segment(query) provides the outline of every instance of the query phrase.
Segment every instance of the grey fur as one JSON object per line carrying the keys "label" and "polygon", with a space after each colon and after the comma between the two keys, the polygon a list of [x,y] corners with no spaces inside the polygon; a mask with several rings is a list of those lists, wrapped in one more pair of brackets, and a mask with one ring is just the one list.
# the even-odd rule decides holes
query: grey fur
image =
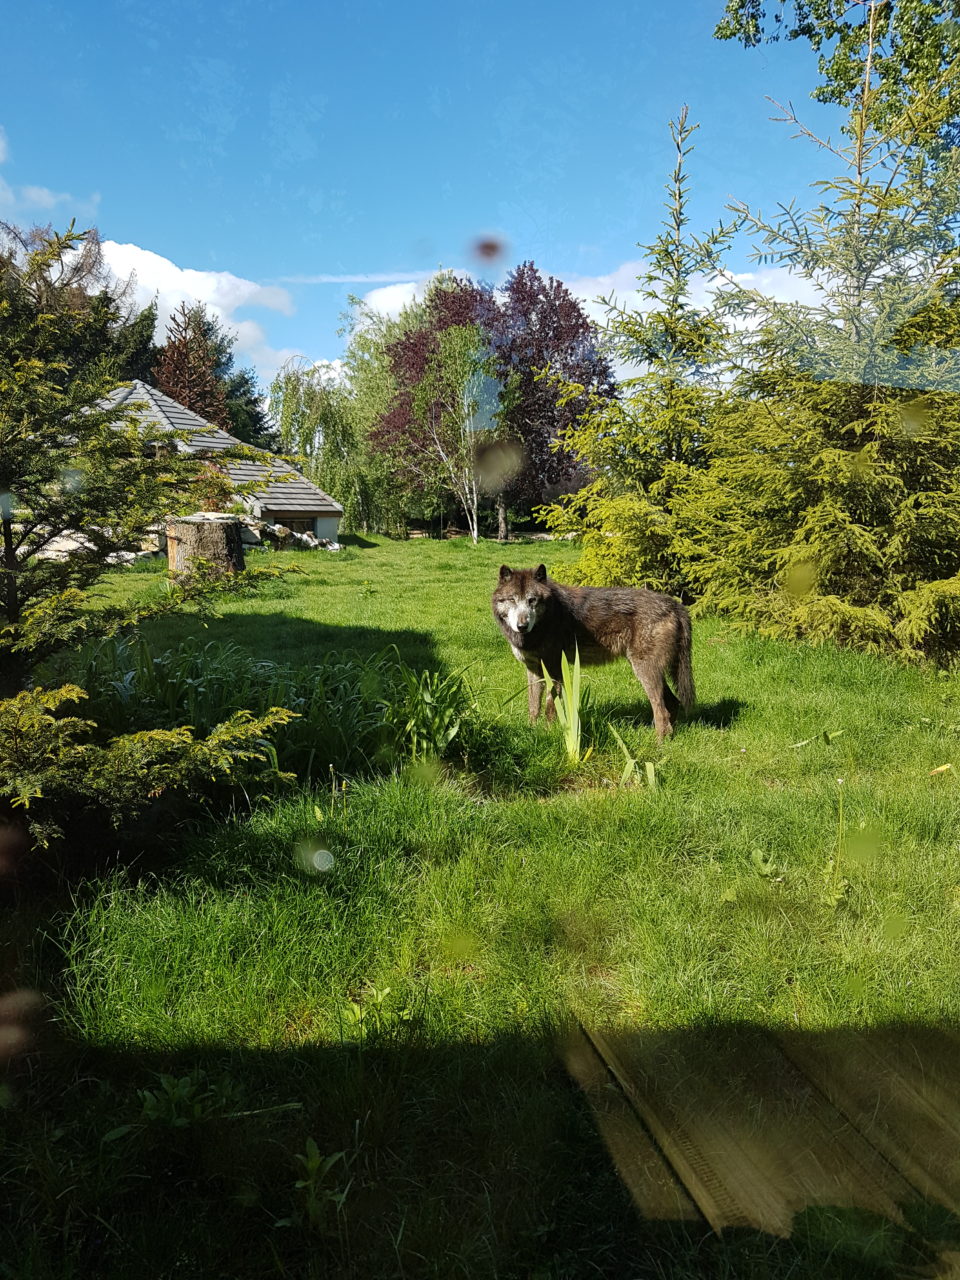
{"label": "grey fur", "polygon": [[[562,673],[561,656],[565,653],[571,662],[578,649],[582,665],[593,665],[627,657],[651,704],[658,740],[670,735],[680,706],[689,714],[696,700],[691,661],[691,625],[687,608],[669,596],[643,589],[571,587],[550,580],[542,563],[535,569],[512,569],[503,564],[492,600],[494,616],[518,660],[527,668],[530,718],[534,721],[540,713],[545,684],[543,666],[552,680],[545,699],[546,719],[553,720]],[[667,685],[668,674],[676,692]]]}

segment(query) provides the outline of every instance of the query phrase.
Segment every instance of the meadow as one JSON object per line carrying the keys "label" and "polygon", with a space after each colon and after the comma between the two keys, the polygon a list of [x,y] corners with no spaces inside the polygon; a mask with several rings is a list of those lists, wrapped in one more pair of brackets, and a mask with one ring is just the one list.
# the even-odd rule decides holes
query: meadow
{"label": "meadow", "polygon": [[[344,653],[370,658],[391,647],[410,668],[462,674],[470,696],[456,751],[442,765],[415,759],[375,773],[336,768],[153,834],[160,851],[83,880],[36,916],[25,976],[50,999],[42,1049],[17,1072],[5,1111],[6,1245],[0,1276],[317,1276],[778,1276],[898,1275],[895,1254],[874,1254],[867,1270],[856,1249],[753,1237],[720,1241],[637,1219],[557,1053],[569,1020],[686,1032],[729,1024],[809,1029],[960,1021],[960,682],[956,676],[860,654],[769,640],[705,617],[694,625],[698,709],[668,743],[656,745],[647,702],[626,664],[586,670],[585,761],[567,759],[558,729],[526,724],[526,678],[493,623],[489,602],[499,563],[546,564],[559,580],[578,553],[571,543],[394,542],[369,537],[335,554],[262,556],[302,570],[253,598],[226,602],[216,619],[168,618],[143,629],[150,652],[202,645],[302,668]],[[159,581],[149,569],[115,574],[106,590],[112,600],[148,595]]]}

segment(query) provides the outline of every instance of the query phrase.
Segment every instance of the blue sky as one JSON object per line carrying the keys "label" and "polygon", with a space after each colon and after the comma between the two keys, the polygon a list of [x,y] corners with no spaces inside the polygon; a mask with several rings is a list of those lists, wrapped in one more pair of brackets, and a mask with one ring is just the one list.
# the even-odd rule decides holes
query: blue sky
{"label": "blue sky", "polygon": [[[8,11],[3,22],[9,51],[0,92],[0,219],[98,225],[116,271],[136,271],[140,297],[158,292],[165,312],[182,296],[203,298],[239,332],[240,357],[267,378],[287,353],[334,360],[343,350],[337,322],[350,292],[395,309],[422,277],[438,267],[476,269],[471,247],[479,236],[495,234],[508,244],[505,266],[530,258],[586,298],[631,288],[641,243],[656,235],[672,153],[666,123],[685,102],[700,127],[691,166],[693,227],[713,225],[732,196],[769,210],[777,200],[814,200],[808,184],[832,171],[817,149],[771,121],[765,94],[788,100],[816,127],[837,131],[835,113],[808,99],[816,77],[815,55],[800,43],[747,49],[711,38],[724,0],[502,2],[466,6],[427,0],[300,5],[274,0],[147,5],[131,0],[97,0],[84,8],[37,0]],[[736,271],[749,268],[745,251],[730,263]]]}

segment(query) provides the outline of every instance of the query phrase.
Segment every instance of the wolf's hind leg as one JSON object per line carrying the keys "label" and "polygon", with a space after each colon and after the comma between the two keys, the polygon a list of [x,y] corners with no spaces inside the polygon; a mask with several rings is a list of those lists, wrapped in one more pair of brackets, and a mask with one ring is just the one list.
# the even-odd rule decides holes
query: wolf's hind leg
{"label": "wolf's hind leg", "polygon": [[663,670],[657,663],[631,658],[631,663],[635,676],[641,684],[650,702],[658,741],[662,741],[673,733],[673,717],[679,705],[678,701],[665,682]]}

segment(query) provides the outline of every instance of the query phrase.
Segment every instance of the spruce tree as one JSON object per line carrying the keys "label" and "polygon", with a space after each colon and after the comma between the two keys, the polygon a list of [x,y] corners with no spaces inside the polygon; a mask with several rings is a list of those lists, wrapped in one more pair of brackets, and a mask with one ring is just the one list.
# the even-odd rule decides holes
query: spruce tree
{"label": "spruce tree", "polygon": [[685,108],[669,127],[677,158],[668,184],[664,229],[646,249],[649,267],[638,279],[646,310],[629,310],[608,299],[607,345],[611,356],[638,372],[621,381],[618,399],[571,381],[565,384],[565,398],[586,398],[587,408],[561,435],[562,444],[592,472],[591,481],[547,510],[548,526],[558,533],[576,532],[582,539],[583,550],[574,576],[593,585],[633,585],[686,594],[688,588],[674,508],[675,495],[690,473],[707,465],[707,427],[721,397],[717,374],[723,352],[724,324],[710,302],[694,300],[694,285],[715,270],[733,229],[721,226],[702,239],[687,232],[689,189],[686,167],[694,131]]}
{"label": "spruce tree", "polygon": [[227,408],[224,383],[217,375],[218,354],[206,330],[199,311],[183,302],[171,317],[167,327],[165,345],[161,348],[153,379],[158,389],[208,422],[229,431],[231,423]]}
{"label": "spruce tree", "polygon": [[[0,689],[17,688],[31,660],[58,642],[57,618],[61,623],[82,613],[79,593],[107,571],[114,556],[138,550],[153,523],[184,503],[200,465],[195,458],[172,451],[169,434],[145,428],[126,407],[112,408],[105,400],[118,381],[106,372],[96,338],[102,333],[103,309],[69,284],[69,273],[86,236],[70,228],[63,234],[40,232],[9,250],[0,269]],[[124,325],[123,314],[114,312],[115,328]]]}
{"label": "spruce tree", "polygon": [[857,94],[841,145],[815,140],[844,165],[839,176],[820,184],[822,202],[807,212],[788,206],[775,220],[739,208],[745,226],[758,237],[757,262],[788,268],[816,288],[821,299],[814,307],[779,303],[730,282],[729,307],[740,323],[731,397],[709,431],[710,467],[687,480],[677,508],[684,531],[686,570],[706,606],[731,611],[772,633],[841,641],[946,659],[960,641],[960,391],[953,351],[943,349],[933,318],[950,314],[960,225],[960,158],[955,148],[929,149],[930,122],[939,120],[940,98],[936,82],[904,96],[902,114],[882,132],[874,128],[873,94],[879,90],[868,40]]}

